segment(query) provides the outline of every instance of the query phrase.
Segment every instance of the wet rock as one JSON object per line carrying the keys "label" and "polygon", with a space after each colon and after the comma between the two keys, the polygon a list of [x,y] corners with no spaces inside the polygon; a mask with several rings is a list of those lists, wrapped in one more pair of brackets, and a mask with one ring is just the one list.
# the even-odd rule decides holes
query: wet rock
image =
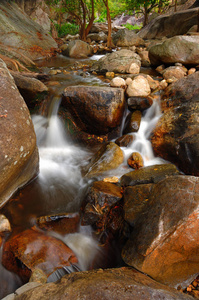
{"label": "wet rock", "polygon": [[109,211],[112,205],[121,200],[122,196],[121,189],[121,187],[115,185],[115,184],[108,182],[101,181],[97,181],[93,183],[93,184],[89,189],[85,197],[84,198],[82,206],[83,211],[82,222],[83,225],[92,225],[96,223],[101,217]]}
{"label": "wet rock", "polygon": [[128,97],[127,102],[129,110],[138,110],[142,111],[148,109],[153,103],[153,102],[152,98],[148,97],[140,97],[134,96],[129,98]]}
{"label": "wet rock", "polygon": [[198,92],[199,72],[195,73],[177,81],[169,86],[165,91],[161,104],[161,109],[163,114],[157,124],[152,137],[152,144],[156,155],[162,157],[167,160],[173,162],[186,174],[199,176],[199,151],[198,134],[199,136],[198,127],[198,113],[199,109],[198,98]]}
{"label": "wet rock", "polygon": [[4,232],[10,232],[11,230],[11,226],[9,221],[4,215],[0,214],[0,234]]}
{"label": "wet rock", "polygon": [[196,72],[196,68],[190,68],[188,71],[188,75],[194,74]]}
{"label": "wet rock", "polygon": [[[10,48],[9,52],[15,51],[17,50],[21,55],[21,56],[25,55],[32,60],[39,58],[49,56],[51,48],[57,48],[57,44],[53,38],[37,23],[30,19],[27,14],[23,13],[19,8],[17,4],[13,2],[9,3],[9,2],[3,0],[1,3],[0,19],[5,21],[2,21],[0,25],[1,37],[1,43],[9,48]],[[0,49],[3,50],[3,48],[1,45]]]}
{"label": "wet rock", "polygon": [[120,77],[116,77],[112,79],[110,83],[110,86],[113,87],[125,87],[126,85],[126,83],[124,79]]}
{"label": "wet rock", "polygon": [[85,58],[92,55],[92,47],[88,44],[87,43],[80,40],[74,40],[70,42],[69,43],[66,49],[62,51],[62,54],[66,56],[68,56],[74,58]]}
{"label": "wet rock", "polygon": [[33,271],[29,280],[29,282],[35,282],[43,284],[47,283],[47,277],[45,273],[40,269],[39,268],[35,268]]}
{"label": "wet rock", "polygon": [[4,244],[4,248],[2,258],[2,262],[5,267],[9,270],[13,272],[18,274],[24,282],[28,281],[31,275],[31,271],[34,271],[34,269],[39,268],[48,276],[58,268],[60,268],[64,266],[68,266],[72,263],[76,263],[77,259],[71,249],[66,246],[63,242],[50,236],[45,235],[40,231],[32,229],[28,229],[12,237]]}
{"label": "wet rock", "polygon": [[116,73],[129,73],[129,70],[132,63],[136,63],[139,66],[141,66],[141,60],[138,54],[130,50],[123,49],[123,50],[116,51],[108,54],[99,59],[99,60],[92,65],[91,70],[96,72],[99,73],[113,72]]}
{"label": "wet rock", "polygon": [[179,62],[185,65],[189,65],[190,64],[195,65],[199,63],[198,53],[199,47],[199,36],[176,36],[166,40],[163,42],[150,47],[149,52],[149,57],[152,65],[158,65],[162,63],[174,63]]}
{"label": "wet rock", "polygon": [[150,86],[147,79],[143,76],[141,75],[137,75],[128,86],[126,92],[126,93],[128,97],[137,96],[148,96],[151,92]]}
{"label": "wet rock", "polygon": [[161,81],[159,86],[160,90],[163,90],[167,88],[168,84],[165,79]]}
{"label": "wet rock", "polygon": [[132,133],[133,132],[137,132],[139,129],[141,121],[142,113],[139,111],[137,110],[133,112],[128,115],[126,121],[124,132],[124,134]]}
{"label": "wet rock", "polygon": [[112,38],[114,45],[120,47],[137,46],[143,45],[145,44],[144,40],[137,35],[133,30],[124,29],[120,29],[114,34]]}
{"label": "wet rock", "polygon": [[175,12],[171,14],[167,14],[161,15],[154,19],[146,26],[141,30],[140,31],[138,35],[142,38],[145,39],[152,39],[166,37],[171,37],[173,36],[186,34],[189,29],[194,25],[197,24],[197,20],[198,8],[194,8],[194,9],[183,10],[181,11]]}
{"label": "wet rock", "polygon": [[132,143],[134,138],[133,139],[133,135],[127,134],[125,135],[124,135],[115,140],[115,142],[118,146],[123,147],[127,147]]}
{"label": "wet rock", "polygon": [[124,212],[124,218],[130,225],[134,225],[139,220],[137,219],[141,218],[146,211],[150,205],[150,203],[149,199],[153,185],[154,184],[140,184],[142,185],[129,186],[125,188],[124,193],[124,208],[123,206]]}
{"label": "wet rock", "polygon": [[67,299],[106,299],[124,299],[124,300],[128,299],[141,300],[157,298],[158,299],[166,299],[185,300],[192,299],[192,297],[181,293],[172,288],[166,286],[155,281],[146,275],[131,268],[121,268],[104,270],[100,269],[91,271],[74,273],[64,277],[59,281],[55,283],[50,283],[33,289],[21,295],[16,297],[16,300],[33,300],[40,299],[47,300],[54,297],[55,294],[58,299],[63,299],[67,294]]}
{"label": "wet rock", "polygon": [[162,74],[164,79],[167,80],[171,80],[175,81],[181,78],[184,78],[186,76],[187,72],[187,70],[183,67],[176,66],[172,66],[170,67],[169,67],[163,70]]}
{"label": "wet rock", "polygon": [[147,77],[146,77],[150,86],[151,90],[153,91],[157,89],[158,89],[160,84],[158,80],[154,80],[151,76],[147,75]]}
{"label": "wet rock", "polygon": [[73,120],[76,124],[81,130],[91,134],[101,135],[106,134],[115,128],[121,125],[125,106],[124,92],[123,89],[118,88],[87,86],[73,86],[71,87],[67,87],[64,91],[62,105],[67,108],[73,116]]}
{"label": "wet rock", "polygon": [[194,279],[198,273],[199,256],[198,233],[198,225],[199,219],[198,215],[199,199],[198,195],[199,187],[199,178],[191,176],[181,176],[172,176],[161,181],[154,185],[149,198],[150,204],[145,212],[142,216],[136,223],[131,237],[123,249],[123,258],[126,263],[146,273],[156,280],[165,284],[175,287],[179,285],[183,288],[187,286]]}
{"label": "wet rock", "polygon": [[133,152],[130,156],[127,161],[128,165],[134,169],[139,169],[144,166],[144,162],[142,157],[141,154],[137,152]]}
{"label": "wet rock", "polygon": [[49,231],[53,231],[57,232],[61,234],[65,234],[74,233],[78,231],[79,224],[80,218],[79,213],[65,213],[67,214],[45,216],[39,217],[37,220],[37,225],[43,230]]}
{"label": "wet rock", "polygon": [[121,150],[119,146],[112,142],[109,142],[102,146],[94,156],[91,160],[91,161],[83,170],[83,174],[88,177],[92,177],[100,175],[100,174],[110,170],[115,169],[120,165],[121,165],[124,159],[124,155],[122,150]]}
{"label": "wet rock", "polygon": [[0,143],[1,152],[0,156],[1,158],[0,166],[1,170],[0,179],[0,207],[4,204],[18,188],[23,186],[37,174],[39,165],[38,152],[36,144],[36,138],[29,111],[25,103],[16,86],[12,76],[11,76],[6,67],[4,62],[0,59],[0,89],[1,93],[0,100],[0,136],[1,134]]}
{"label": "wet rock", "polygon": [[121,182],[121,186],[133,186],[139,184],[156,183],[162,180],[167,177],[180,174],[175,165],[171,164],[163,164],[161,165],[155,165],[146,167],[127,173],[121,177],[120,184]]}

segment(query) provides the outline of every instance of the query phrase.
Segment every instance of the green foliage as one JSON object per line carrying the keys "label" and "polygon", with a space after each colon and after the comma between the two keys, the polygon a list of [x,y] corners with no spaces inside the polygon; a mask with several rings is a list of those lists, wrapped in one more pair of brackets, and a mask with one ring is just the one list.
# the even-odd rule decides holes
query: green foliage
{"label": "green foliage", "polygon": [[60,26],[57,24],[55,24],[56,30],[57,28],[58,35],[59,37],[63,37],[68,34],[74,35],[78,33],[79,31],[79,26],[77,24],[65,23]]}
{"label": "green foliage", "polygon": [[140,25],[136,24],[134,25],[127,23],[123,25],[124,27],[130,30],[140,30],[142,26],[143,25]]}

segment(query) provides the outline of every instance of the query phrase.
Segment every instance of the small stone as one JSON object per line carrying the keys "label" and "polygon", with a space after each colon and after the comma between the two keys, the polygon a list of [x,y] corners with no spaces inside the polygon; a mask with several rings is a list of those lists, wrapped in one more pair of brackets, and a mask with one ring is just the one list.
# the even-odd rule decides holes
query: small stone
{"label": "small stone", "polygon": [[133,80],[129,77],[126,79],[126,85],[127,85],[131,84]]}
{"label": "small stone", "polygon": [[127,161],[128,165],[134,169],[138,169],[144,166],[143,158],[142,157],[140,153],[136,152],[135,152],[133,153],[132,153],[130,157],[129,157]]}
{"label": "small stone", "polygon": [[57,73],[57,70],[50,70],[49,73],[51,75],[57,75],[58,71]]}
{"label": "small stone", "polygon": [[164,90],[168,85],[167,81],[165,79],[161,81],[159,87],[160,89]]}
{"label": "small stone", "polygon": [[140,66],[136,63],[132,63],[129,68],[128,73],[133,74],[139,74],[140,70]]}
{"label": "small stone", "polygon": [[125,87],[126,85],[126,83],[124,79],[120,77],[116,77],[112,79],[110,83],[110,86],[115,87]]}
{"label": "small stone", "polygon": [[115,183],[117,183],[119,180],[119,178],[115,176],[111,176],[113,177],[108,177],[103,179],[104,182]]}
{"label": "small stone", "polygon": [[162,74],[163,70],[165,69],[165,65],[162,65],[158,66],[155,70],[161,74]]}
{"label": "small stone", "polygon": [[114,72],[106,72],[106,77],[109,78],[114,78],[115,74]]}
{"label": "small stone", "polygon": [[4,215],[0,215],[0,233],[3,232],[10,232],[11,230],[11,226],[9,221]]}
{"label": "small stone", "polygon": [[29,282],[35,282],[43,284],[47,282],[47,277],[44,272],[40,269],[39,268],[35,268],[33,271],[31,276]]}
{"label": "small stone", "polygon": [[196,72],[196,68],[192,68],[188,70],[188,75],[190,75]]}

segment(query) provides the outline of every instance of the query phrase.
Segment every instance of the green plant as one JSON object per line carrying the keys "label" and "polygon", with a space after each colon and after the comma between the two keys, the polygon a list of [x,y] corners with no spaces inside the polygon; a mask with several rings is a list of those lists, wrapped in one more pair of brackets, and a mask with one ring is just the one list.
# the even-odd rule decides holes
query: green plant
{"label": "green plant", "polygon": [[122,25],[124,26],[124,27],[130,30],[141,30],[139,29],[143,26],[141,25],[136,24],[134,25],[127,23]]}
{"label": "green plant", "polygon": [[58,24],[55,24],[56,30],[57,28],[58,35],[59,37],[63,37],[68,34],[74,35],[78,33],[79,31],[79,26],[76,24],[69,23],[65,23],[59,26]]}

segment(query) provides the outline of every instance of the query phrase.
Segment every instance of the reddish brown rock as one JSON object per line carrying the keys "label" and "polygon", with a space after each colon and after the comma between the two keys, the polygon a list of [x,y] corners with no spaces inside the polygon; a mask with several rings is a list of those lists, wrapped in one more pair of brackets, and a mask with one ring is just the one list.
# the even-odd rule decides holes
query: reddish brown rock
{"label": "reddish brown rock", "polygon": [[177,81],[169,86],[165,91],[165,93],[161,102],[161,107],[163,114],[157,124],[152,136],[152,143],[155,154],[165,159],[174,163],[186,174],[198,176],[199,174],[199,132],[198,128],[199,120],[198,122],[199,104],[198,99],[199,89],[198,85],[199,81],[199,72],[195,73]]}
{"label": "reddish brown rock", "polygon": [[45,216],[39,217],[37,220],[37,225],[43,230],[50,231],[54,231],[61,234],[66,235],[64,234],[74,233],[78,231],[79,224],[80,218],[79,213],[67,213],[65,214],[57,215]]}
{"label": "reddish brown rock", "polygon": [[121,200],[122,196],[121,187],[117,186],[114,184],[107,182],[101,181],[97,181],[93,183],[93,184],[89,189],[87,194],[84,199],[82,207],[83,211],[82,224],[85,225],[91,225],[95,223],[105,214],[109,211],[112,205]]}
{"label": "reddish brown rock", "polygon": [[16,190],[24,185],[33,178],[37,174],[39,165],[38,152],[36,144],[36,138],[34,130],[29,111],[25,103],[16,86],[12,76],[10,74],[3,61],[1,59],[0,64],[0,150],[0,167],[1,171],[0,176],[0,206],[2,206],[11,196]]}
{"label": "reddish brown rock", "polygon": [[166,286],[155,281],[149,277],[131,268],[119,268],[113,269],[104,270],[100,269],[87,272],[80,272],[71,274],[64,277],[59,281],[55,283],[50,283],[30,290],[16,297],[16,300],[38,300],[42,299],[44,300],[55,299],[60,300],[66,298],[70,300],[79,299],[92,300],[105,299],[111,299],[116,300],[120,299],[129,300],[131,299],[136,300],[161,299],[184,300],[192,299],[192,297],[179,292],[172,288]]}
{"label": "reddish brown rock", "polygon": [[2,261],[3,265],[9,270],[18,274],[24,281],[28,281],[30,277],[32,271],[37,268],[41,269],[44,273],[48,276],[58,268],[65,266],[69,266],[71,262],[76,264],[77,260],[71,249],[66,246],[63,242],[50,236],[45,235],[40,231],[32,229],[29,229],[16,235],[12,237],[5,243],[3,252]]}
{"label": "reddish brown rock", "polygon": [[131,154],[127,161],[128,165],[134,169],[139,169],[144,166],[143,158],[142,157],[140,153],[136,152],[135,152]]}
{"label": "reddish brown rock", "polygon": [[128,108],[131,110],[138,110],[142,111],[149,108],[153,103],[153,100],[149,97],[137,97],[136,96],[128,98],[127,102],[128,104]]}
{"label": "reddish brown rock", "polygon": [[123,258],[126,263],[149,275],[158,281],[171,286],[182,286],[186,287],[195,277],[198,272],[199,264],[199,238],[198,234],[199,218],[199,178],[191,176],[172,176],[154,185],[149,198],[150,204],[147,209],[137,221],[133,230],[132,235],[123,250]]}

